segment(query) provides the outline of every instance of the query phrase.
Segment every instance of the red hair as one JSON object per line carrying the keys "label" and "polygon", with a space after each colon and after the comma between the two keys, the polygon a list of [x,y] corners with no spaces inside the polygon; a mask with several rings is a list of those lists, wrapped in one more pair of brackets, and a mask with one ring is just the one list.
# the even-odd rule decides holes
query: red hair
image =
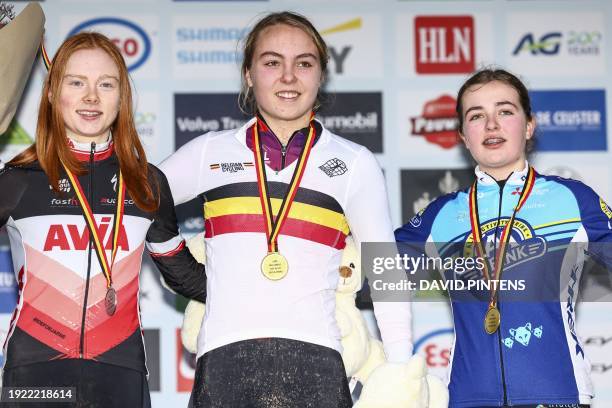
{"label": "red hair", "polygon": [[62,163],[76,175],[85,175],[87,171],[71,152],[66,139],[67,137],[61,110],[53,107],[59,106],[60,90],[68,61],[74,52],[85,49],[100,49],[110,56],[117,66],[119,73],[120,102],[117,116],[111,128],[114,147],[125,182],[126,187],[131,197],[139,208],[148,212],[155,211],[159,205],[159,194],[153,190],[152,182],[153,178],[149,171],[145,153],[135,127],[132,106],[132,95],[128,71],[124,60],[118,48],[103,34],[91,32],[77,34],[66,39],[60,47],[54,57],[42,91],[39,108],[35,143],[11,160],[8,165],[21,166],[38,161],[49,179],[50,184],[57,192]]}

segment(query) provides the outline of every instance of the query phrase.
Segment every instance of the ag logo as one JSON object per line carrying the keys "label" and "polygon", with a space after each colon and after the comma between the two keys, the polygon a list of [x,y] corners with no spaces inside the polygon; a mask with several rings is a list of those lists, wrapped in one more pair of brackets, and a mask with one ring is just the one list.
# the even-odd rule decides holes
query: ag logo
{"label": "ag logo", "polygon": [[537,40],[535,39],[533,34],[529,33],[522,37],[518,44],[513,51],[513,56],[523,52],[528,52],[534,55],[555,55],[559,53],[562,35],[560,32],[550,32],[542,36]]}
{"label": "ag logo", "polygon": [[141,27],[130,21],[124,19],[112,17],[104,17],[88,20],[80,24],[70,31],[68,36],[84,31],[94,30],[102,32],[110,38],[114,44],[118,47],[126,61],[129,71],[135,70],[145,63],[151,52],[151,43],[148,35]]}

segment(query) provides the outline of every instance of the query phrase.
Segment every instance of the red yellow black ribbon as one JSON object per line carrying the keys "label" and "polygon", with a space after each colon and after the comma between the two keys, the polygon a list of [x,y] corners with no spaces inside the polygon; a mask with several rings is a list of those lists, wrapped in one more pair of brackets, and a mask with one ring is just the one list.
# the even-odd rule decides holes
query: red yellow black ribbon
{"label": "red yellow black ribbon", "polygon": [[117,252],[119,238],[124,212],[125,186],[121,172],[119,172],[119,179],[117,188],[116,207],[113,226],[111,261],[107,258],[103,243],[99,233],[99,229],[97,225],[90,205],[77,178],[64,164],[65,170],[76,195],[95,246],[96,253],[107,282],[107,288],[112,287],[112,268],[114,264]]}
{"label": "red yellow black ribbon", "polygon": [[[492,277],[489,268],[489,263],[482,242],[482,235],[478,213],[477,196],[477,179],[472,185],[469,196],[470,218],[473,241],[478,256],[482,257],[484,260],[483,274],[486,281],[499,279],[503,271],[503,265],[507,248],[509,242],[513,224],[516,216],[526,201],[532,190],[535,182],[535,170],[530,166],[523,186],[521,194],[510,219],[505,225],[500,238],[500,247],[496,254],[493,265],[494,269]],[[489,307],[495,307],[497,302],[497,286],[494,286],[491,292]]]}
{"label": "red yellow black ribbon", "polygon": [[277,238],[281,228],[287,218],[306,167],[307,162],[315,139],[315,132],[313,124],[314,116],[313,112],[310,119],[309,132],[304,145],[297,162],[288,190],[283,199],[278,213],[275,219],[272,209],[271,202],[268,190],[263,151],[258,130],[258,118],[252,128],[255,165],[256,169],[260,200],[265,221],[265,228],[268,246],[268,252],[278,252]]}

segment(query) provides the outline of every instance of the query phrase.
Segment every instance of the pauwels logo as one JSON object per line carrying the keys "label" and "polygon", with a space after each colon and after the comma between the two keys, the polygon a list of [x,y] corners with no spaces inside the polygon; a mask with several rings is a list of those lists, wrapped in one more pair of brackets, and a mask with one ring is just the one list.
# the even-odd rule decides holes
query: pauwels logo
{"label": "pauwels logo", "polygon": [[[89,229],[84,225],[80,231],[78,225],[70,224],[66,225],[58,224],[54,224],[49,227],[43,250],[48,251],[59,250],[63,251],[74,250],[86,250],[89,243]],[[104,247],[107,250],[112,250],[112,217],[102,217],[101,221],[98,226],[99,235],[103,237]],[[129,252],[129,246],[127,236],[123,223],[120,228],[118,239],[118,248]]]}
{"label": "pauwels logo", "polygon": [[475,60],[474,21],[472,16],[417,16],[415,20],[414,27],[415,49],[415,69],[418,74],[453,74],[470,73],[475,70]]}
{"label": "pauwels logo", "polygon": [[433,100],[428,101],[425,105],[421,116],[411,118],[412,131],[412,135],[417,136],[423,136],[428,142],[436,144],[445,149],[449,149],[457,145],[459,141],[457,133],[458,129],[458,120],[456,116],[455,109],[456,102],[454,98],[448,95],[443,95]]}

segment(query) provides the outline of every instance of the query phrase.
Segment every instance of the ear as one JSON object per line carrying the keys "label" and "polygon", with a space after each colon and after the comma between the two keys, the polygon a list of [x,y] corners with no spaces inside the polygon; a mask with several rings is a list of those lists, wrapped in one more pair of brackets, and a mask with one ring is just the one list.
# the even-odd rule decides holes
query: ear
{"label": "ear", "polygon": [[536,125],[536,121],[535,117],[531,117],[533,118],[527,122],[526,139],[528,140],[532,138],[535,131]]}
{"label": "ear", "polygon": [[48,95],[48,101],[51,105],[52,103],[52,94],[49,90],[47,97]]}
{"label": "ear", "polygon": [[468,144],[465,136],[459,128],[457,131],[459,137],[462,141],[467,149],[469,150],[469,146]]}
{"label": "ear", "polygon": [[246,82],[249,87],[253,87],[253,82],[251,78],[250,71],[249,69],[246,69],[244,74]]}

